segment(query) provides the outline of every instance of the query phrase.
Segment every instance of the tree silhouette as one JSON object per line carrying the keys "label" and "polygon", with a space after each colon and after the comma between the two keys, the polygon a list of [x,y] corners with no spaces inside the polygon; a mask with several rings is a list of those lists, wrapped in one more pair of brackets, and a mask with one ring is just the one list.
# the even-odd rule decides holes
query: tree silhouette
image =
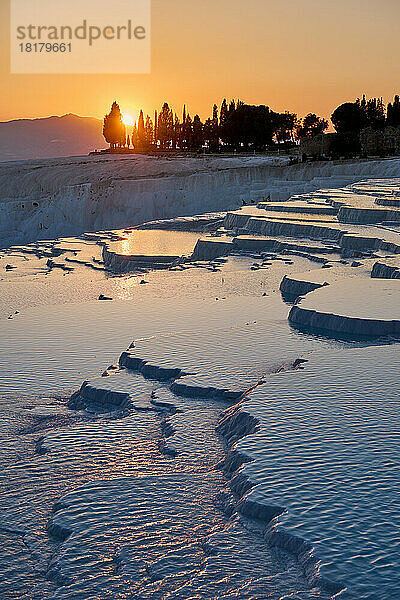
{"label": "tree silhouette", "polygon": [[111,150],[120,147],[125,146],[126,140],[126,129],[123,123],[120,108],[116,101],[114,101],[111,107],[111,112],[104,117],[103,132],[103,136],[110,145]]}
{"label": "tree silhouette", "polygon": [[224,99],[221,107],[220,120],[219,137],[228,148],[238,150],[263,150],[268,145],[272,143],[273,128],[272,123],[272,114],[269,107],[263,105],[257,106],[248,105],[239,100],[237,102],[231,101],[228,109]]}
{"label": "tree silhouette", "polygon": [[287,111],[284,113],[273,113],[272,116],[274,131],[275,136],[278,143],[283,142],[291,141],[293,144],[295,135],[301,124],[296,114]]}
{"label": "tree silhouette", "polygon": [[187,113],[186,117],[185,122],[182,127],[182,144],[184,148],[188,149],[192,149],[193,122],[191,117],[189,113]]}
{"label": "tree silhouette", "polygon": [[228,116],[228,112],[227,103],[226,99],[223,99],[221,106],[220,113],[220,125],[219,123],[220,136],[223,141],[226,136],[226,131]]}
{"label": "tree silhouette", "polygon": [[332,122],[337,133],[358,132],[360,131],[362,127],[366,126],[366,118],[365,107],[358,101],[352,103],[348,102],[344,103],[337,108],[336,108],[331,117]]}
{"label": "tree silhouette", "polygon": [[320,133],[323,133],[328,127],[328,121],[320,117],[313,113],[308,113],[304,118],[299,126],[298,125],[297,134],[299,138],[312,137]]}
{"label": "tree silhouette", "polygon": [[158,122],[157,133],[161,148],[166,149],[172,143],[174,119],[172,110],[169,107],[168,103],[165,102],[160,113],[158,117]]}
{"label": "tree silhouette", "polygon": [[172,138],[172,145],[173,149],[180,147],[181,127],[179,118],[177,114],[175,114],[174,119]]}
{"label": "tree silhouette", "polygon": [[[331,119],[337,133],[358,133],[364,128],[369,126],[375,129],[383,129],[386,123],[385,108],[382,98],[372,98],[368,100],[364,94],[361,101],[359,98],[354,102],[347,102],[339,106],[332,114]],[[388,108],[388,115],[393,110]]]}
{"label": "tree silhouette", "polygon": [[388,126],[399,127],[400,125],[400,99],[399,95],[395,95],[393,103],[389,103],[387,107],[387,118],[386,122]]}
{"label": "tree silhouette", "polygon": [[138,145],[138,134],[136,121],[135,124],[134,123],[133,128],[131,138],[131,142],[134,149],[137,149]]}
{"label": "tree silhouette", "polygon": [[193,121],[193,127],[192,138],[191,149],[197,151],[202,147],[203,143],[203,125],[200,118],[198,114],[195,114]]}
{"label": "tree silhouette", "polygon": [[144,148],[146,144],[145,133],[145,128],[143,111],[141,109],[140,111],[137,128],[137,146],[140,150]]}
{"label": "tree silhouette", "polygon": [[158,114],[157,110],[155,110],[154,127],[154,143],[157,147],[158,143]]}
{"label": "tree silhouette", "polygon": [[[326,131],[328,124],[327,120],[309,112],[301,121],[296,114],[288,111],[280,113],[272,111],[267,105],[252,106],[240,101],[222,99],[220,111],[215,103],[212,108],[212,115],[203,122],[198,114],[192,119],[184,103],[182,114],[182,122],[165,101],[160,112],[155,111],[154,122],[141,111],[130,136],[126,139],[126,132],[118,102],[113,102],[110,113],[104,117],[103,133],[112,150],[132,144],[135,149],[146,150],[153,148],[164,150],[188,150],[197,151],[205,146],[212,152],[220,152],[221,150],[258,151],[281,144],[294,144],[296,138],[313,137]],[[338,135],[330,140],[337,152],[344,155],[356,152],[360,149],[360,131],[367,127],[379,130],[388,126],[400,127],[400,96],[396,95],[392,103],[388,103],[387,114],[382,98],[368,98],[364,95],[353,102],[347,102],[339,106],[332,114],[332,122]]]}
{"label": "tree silhouette", "polygon": [[208,118],[205,122],[203,128],[203,132],[204,142],[206,142],[211,152],[218,152],[219,148],[219,133],[218,108],[216,104],[214,104],[213,107],[212,119]]}
{"label": "tree silhouette", "polygon": [[366,114],[368,125],[376,129],[382,129],[385,125],[385,109],[382,98],[373,98],[367,101]]}
{"label": "tree silhouette", "polygon": [[148,147],[152,146],[154,142],[154,130],[152,121],[149,115],[147,115],[145,124],[144,128],[145,140],[145,146]]}

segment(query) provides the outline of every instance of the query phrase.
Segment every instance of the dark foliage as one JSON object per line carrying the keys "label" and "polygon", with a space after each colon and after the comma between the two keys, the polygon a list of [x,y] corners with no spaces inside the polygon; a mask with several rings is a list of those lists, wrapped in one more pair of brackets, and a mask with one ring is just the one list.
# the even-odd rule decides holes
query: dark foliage
{"label": "dark foliage", "polygon": [[112,149],[125,146],[126,140],[126,130],[122,120],[122,116],[119,105],[115,102],[113,102],[110,113],[104,117],[103,134]]}

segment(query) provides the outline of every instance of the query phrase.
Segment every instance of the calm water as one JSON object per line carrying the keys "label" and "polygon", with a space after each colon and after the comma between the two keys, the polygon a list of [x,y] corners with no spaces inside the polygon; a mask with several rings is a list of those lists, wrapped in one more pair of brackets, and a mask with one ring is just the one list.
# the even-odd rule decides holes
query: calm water
{"label": "calm water", "polygon": [[200,233],[183,232],[163,230],[134,230],[130,233],[119,232],[125,239],[121,241],[111,243],[109,248],[113,251],[125,255],[137,255],[174,256],[189,255],[192,253],[197,241],[201,237]]}

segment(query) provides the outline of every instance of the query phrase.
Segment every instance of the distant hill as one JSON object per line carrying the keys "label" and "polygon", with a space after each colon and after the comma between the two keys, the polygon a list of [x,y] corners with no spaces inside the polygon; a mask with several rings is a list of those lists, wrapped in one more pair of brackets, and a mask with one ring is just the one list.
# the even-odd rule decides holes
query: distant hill
{"label": "distant hill", "polygon": [[102,121],[89,117],[82,117],[72,114],[68,114],[60,117],[54,116],[46,118],[13,120],[8,122],[0,122],[0,162],[28,159],[45,158],[52,158],[77,155],[85,155],[94,150],[108,147],[102,135]]}

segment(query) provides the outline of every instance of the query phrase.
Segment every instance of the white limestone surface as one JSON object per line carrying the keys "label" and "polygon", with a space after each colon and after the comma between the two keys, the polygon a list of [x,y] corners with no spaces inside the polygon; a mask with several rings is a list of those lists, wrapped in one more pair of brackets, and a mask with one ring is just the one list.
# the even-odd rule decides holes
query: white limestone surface
{"label": "white limestone surface", "polygon": [[367,177],[399,177],[400,163],[398,159],[381,161],[350,161],[331,163],[309,163],[289,166],[287,157],[257,157],[222,158],[204,157],[194,158],[182,157],[166,158],[134,155],[125,157],[111,156],[76,157],[0,164],[0,239],[3,246],[40,239],[49,239],[63,235],[76,235],[85,232],[131,226],[157,219],[194,215],[200,212],[223,211],[237,208],[243,201],[288,200],[292,195],[351,184]]}
{"label": "white limestone surface", "polygon": [[400,284],[399,280],[361,279],[346,281],[332,285],[326,286],[311,292],[302,298],[298,302],[290,311],[289,320],[292,324],[314,329],[325,330],[342,334],[375,336],[386,335],[392,335],[396,336],[400,334]]}
{"label": "white limestone surface", "polygon": [[340,283],[344,281],[352,281],[369,280],[371,276],[371,271],[376,263],[376,259],[369,259],[340,261],[333,259],[330,261],[328,256],[327,261],[322,269],[315,269],[304,272],[286,275],[281,282],[280,289],[285,300],[294,302],[299,296],[303,296],[316,289],[329,285]]}

